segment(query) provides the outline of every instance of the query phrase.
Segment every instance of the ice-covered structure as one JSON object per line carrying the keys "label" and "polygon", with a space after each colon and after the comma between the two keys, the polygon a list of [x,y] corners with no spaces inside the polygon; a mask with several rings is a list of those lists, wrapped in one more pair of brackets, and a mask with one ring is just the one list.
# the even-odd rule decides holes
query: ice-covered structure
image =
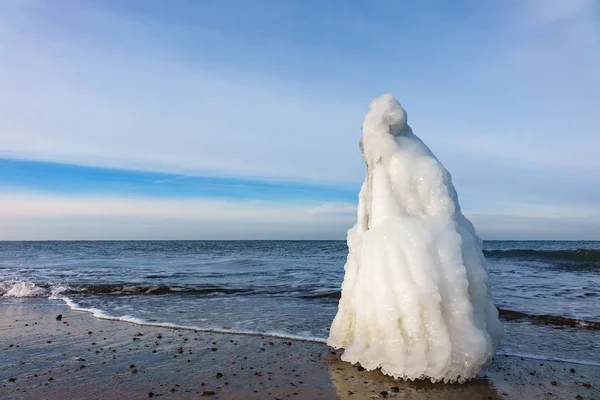
{"label": "ice-covered structure", "polygon": [[503,333],[497,310],[492,303],[485,259],[482,252],[482,243],[471,224],[462,213],[450,175],[425,144],[415,135],[407,124],[407,113],[392,95],[382,95],[372,101],[362,126],[363,134],[360,145],[367,168],[366,178],[359,195],[358,221],[348,232],[348,255],[338,312],[332,324],[328,344],[336,348],[345,348],[342,360],[359,364],[367,370],[380,368],[384,374],[407,379],[427,378],[433,381],[462,382],[473,377],[492,357]]}

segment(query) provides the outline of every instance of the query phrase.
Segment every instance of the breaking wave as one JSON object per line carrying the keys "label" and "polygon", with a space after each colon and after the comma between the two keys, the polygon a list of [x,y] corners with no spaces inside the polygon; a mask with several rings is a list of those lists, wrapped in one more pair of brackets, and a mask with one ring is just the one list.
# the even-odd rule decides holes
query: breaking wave
{"label": "breaking wave", "polygon": [[[205,285],[191,286],[145,285],[133,284],[107,284],[72,286],[52,284],[37,283],[25,280],[14,280],[10,281],[0,282],[0,297],[11,298],[37,298],[64,299],[71,295],[118,295],[122,296],[183,295],[208,296],[213,295],[252,295],[296,297],[307,300],[335,301],[340,299],[342,293],[338,290],[299,290],[295,288],[288,290],[272,287],[259,287],[235,288]],[[600,330],[600,322],[545,314],[533,314],[520,311],[498,308],[501,319],[508,321],[526,321],[537,324],[593,330]]]}
{"label": "breaking wave", "polygon": [[589,262],[600,262],[600,250],[586,249],[564,250],[543,250],[521,249],[511,249],[509,250],[484,250],[485,256],[491,258],[512,258],[527,259],[550,260],[566,261]]}

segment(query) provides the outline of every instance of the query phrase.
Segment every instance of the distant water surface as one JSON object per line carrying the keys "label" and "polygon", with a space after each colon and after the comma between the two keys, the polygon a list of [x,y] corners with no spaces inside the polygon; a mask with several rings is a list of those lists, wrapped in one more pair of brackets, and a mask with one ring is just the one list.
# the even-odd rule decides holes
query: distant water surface
{"label": "distant water surface", "polygon": [[[4,300],[28,296],[45,297],[92,309],[104,315],[151,323],[165,322],[183,326],[281,334],[313,338],[326,338],[337,307],[347,249],[345,241],[107,241],[51,242],[0,242],[0,294]],[[495,300],[507,329],[502,352],[578,360],[600,360],[600,241],[487,241],[484,246]]]}

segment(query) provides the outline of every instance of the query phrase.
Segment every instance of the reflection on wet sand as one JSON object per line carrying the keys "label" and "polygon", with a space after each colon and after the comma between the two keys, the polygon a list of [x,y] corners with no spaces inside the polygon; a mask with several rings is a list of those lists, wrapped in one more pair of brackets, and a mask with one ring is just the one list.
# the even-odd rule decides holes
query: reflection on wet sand
{"label": "reflection on wet sand", "polygon": [[420,380],[416,381],[405,381],[401,379],[396,379],[382,374],[379,370],[367,371],[358,366],[354,366],[339,359],[343,351],[329,352],[326,360],[329,373],[333,384],[340,399],[361,399],[394,397],[413,400],[453,400],[457,399],[464,400],[499,399],[501,398],[491,382],[486,377],[480,376],[464,384],[446,384]]}

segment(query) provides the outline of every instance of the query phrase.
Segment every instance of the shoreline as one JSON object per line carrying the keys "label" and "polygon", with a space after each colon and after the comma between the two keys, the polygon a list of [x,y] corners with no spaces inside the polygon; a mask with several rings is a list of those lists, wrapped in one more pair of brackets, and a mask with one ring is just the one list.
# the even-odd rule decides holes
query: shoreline
{"label": "shoreline", "polygon": [[134,322],[97,318],[89,312],[72,310],[67,306],[39,299],[0,299],[0,399],[104,399],[117,398],[142,399],[155,397],[178,398],[253,399],[295,398],[300,399],[352,399],[396,397],[406,399],[497,399],[580,398],[585,399],[600,398],[600,367],[556,361],[520,358],[500,355],[473,380],[465,384],[432,384],[427,381],[406,382],[386,376],[377,371],[368,372],[340,360],[341,351],[336,351],[320,342],[262,335],[190,330],[162,325],[138,325]]}
{"label": "shoreline", "polygon": [[[119,317],[108,315],[103,310],[82,307],[67,297],[59,298],[50,297],[49,300],[61,301],[68,307],[73,311],[89,313],[96,319],[111,321],[115,321],[137,325],[150,327],[172,329],[194,332],[264,337],[268,337],[276,339],[283,339],[303,342],[316,343],[327,345],[327,339],[316,337],[308,337],[285,333],[271,332],[245,331],[220,328],[204,328],[193,326],[180,325],[168,322],[149,322],[138,318],[125,316]],[[564,358],[531,354],[524,354],[498,351],[495,356],[512,357],[539,361],[558,362],[581,365],[600,367],[600,362],[576,359],[568,359]],[[590,329],[583,327],[579,327],[585,329]]]}

